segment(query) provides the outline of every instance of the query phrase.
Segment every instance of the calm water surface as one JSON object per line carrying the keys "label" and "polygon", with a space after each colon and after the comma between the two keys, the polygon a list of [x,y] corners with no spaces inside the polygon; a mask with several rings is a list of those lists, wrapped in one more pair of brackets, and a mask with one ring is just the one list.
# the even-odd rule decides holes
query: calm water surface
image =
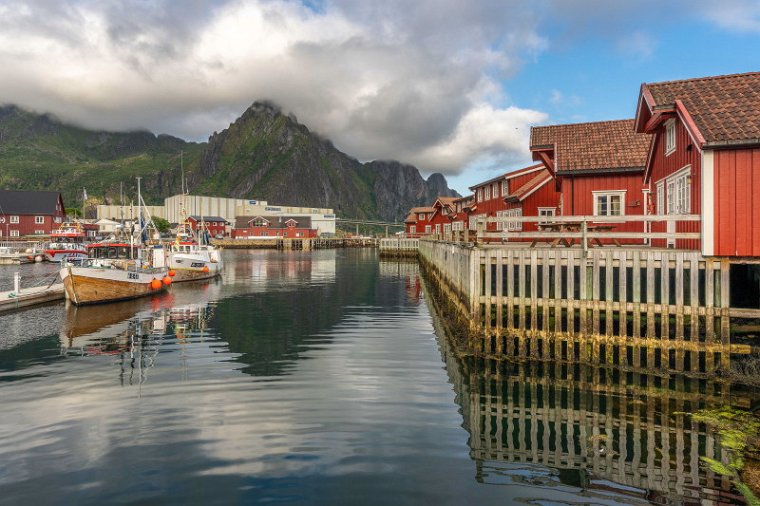
{"label": "calm water surface", "polygon": [[[0,504],[227,504],[268,503],[317,504],[664,504],[718,496],[730,503],[729,485],[700,469],[694,459],[718,451],[711,436],[678,415],[677,411],[737,396],[726,386],[668,378],[658,386],[645,377],[557,366],[507,365],[457,357],[444,335],[413,264],[379,263],[375,251],[336,250],[312,252],[225,252],[225,274],[218,282],[173,286],[170,293],[150,299],[80,309],[60,303],[0,317]],[[24,266],[25,275],[51,273],[52,266]],[[0,273],[0,283],[12,277],[13,266]]]}

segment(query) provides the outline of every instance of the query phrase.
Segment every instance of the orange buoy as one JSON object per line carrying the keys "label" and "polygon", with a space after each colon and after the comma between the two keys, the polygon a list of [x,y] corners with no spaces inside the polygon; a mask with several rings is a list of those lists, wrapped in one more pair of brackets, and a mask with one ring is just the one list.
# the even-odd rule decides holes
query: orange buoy
{"label": "orange buoy", "polygon": [[150,286],[153,290],[157,290],[161,288],[162,286],[162,284],[161,280],[157,279],[153,279],[150,284]]}
{"label": "orange buoy", "polygon": [[202,270],[204,273],[208,273],[209,271],[210,270],[208,266],[204,266]]}
{"label": "orange buoy", "polygon": [[172,279],[171,277],[167,275],[162,279],[162,283],[167,286],[171,284],[172,283]]}
{"label": "orange buoy", "polygon": [[169,270],[168,273],[169,276],[174,277],[176,274],[177,273],[173,270]]}

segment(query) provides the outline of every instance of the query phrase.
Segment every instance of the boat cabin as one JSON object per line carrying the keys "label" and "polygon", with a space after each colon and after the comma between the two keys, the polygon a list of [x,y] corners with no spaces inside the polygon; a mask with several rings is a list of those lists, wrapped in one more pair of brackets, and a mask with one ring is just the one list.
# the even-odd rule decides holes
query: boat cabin
{"label": "boat cabin", "polygon": [[119,259],[130,259],[137,256],[138,246],[136,246],[125,243],[97,243],[88,246],[89,257],[91,258],[112,260]]}

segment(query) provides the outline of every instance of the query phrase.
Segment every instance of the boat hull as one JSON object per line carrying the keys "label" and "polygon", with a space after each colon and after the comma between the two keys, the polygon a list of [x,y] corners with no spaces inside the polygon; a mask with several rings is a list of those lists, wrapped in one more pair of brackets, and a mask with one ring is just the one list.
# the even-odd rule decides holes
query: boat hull
{"label": "boat hull", "polygon": [[221,275],[221,270],[211,269],[207,272],[205,272],[201,269],[179,268],[172,268],[176,275],[171,278],[173,283],[192,281],[196,281],[215,278]]}
{"label": "boat hull", "polygon": [[65,260],[84,259],[88,257],[88,252],[85,250],[44,250],[44,256],[47,261],[52,262],[59,263]]}
{"label": "boat hull", "polygon": [[137,298],[162,292],[168,287],[162,283],[159,289],[152,288],[151,283],[154,279],[162,280],[166,274],[166,270],[151,270],[151,272],[138,272],[108,268],[99,268],[67,266],[60,271],[67,297],[76,305],[96,304]]}
{"label": "boat hull", "polygon": [[168,258],[167,265],[175,274],[172,279],[173,283],[189,281],[195,281],[214,278],[221,275],[222,267],[222,263],[217,252],[202,251],[195,253],[171,253]]}

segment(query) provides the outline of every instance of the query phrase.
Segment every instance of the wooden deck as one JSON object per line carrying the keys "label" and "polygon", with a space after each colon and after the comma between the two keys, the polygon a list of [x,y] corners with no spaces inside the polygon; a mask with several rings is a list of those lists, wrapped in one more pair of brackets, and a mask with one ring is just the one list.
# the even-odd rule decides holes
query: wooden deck
{"label": "wooden deck", "polygon": [[17,292],[13,291],[0,292],[0,312],[5,312],[54,301],[64,300],[65,296],[63,283],[56,283],[49,286],[44,286],[29,288],[23,288]]}
{"label": "wooden deck", "polygon": [[702,373],[728,368],[731,354],[752,353],[750,346],[731,344],[731,317],[760,318],[760,310],[731,308],[729,304],[729,259],[704,258],[697,252],[639,247],[575,248],[531,248],[526,244],[492,245],[481,246],[422,239],[418,252],[423,265],[470,321],[471,342],[475,351],[488,356],[506,356],[588,363],[605,363],[616,366]]}

